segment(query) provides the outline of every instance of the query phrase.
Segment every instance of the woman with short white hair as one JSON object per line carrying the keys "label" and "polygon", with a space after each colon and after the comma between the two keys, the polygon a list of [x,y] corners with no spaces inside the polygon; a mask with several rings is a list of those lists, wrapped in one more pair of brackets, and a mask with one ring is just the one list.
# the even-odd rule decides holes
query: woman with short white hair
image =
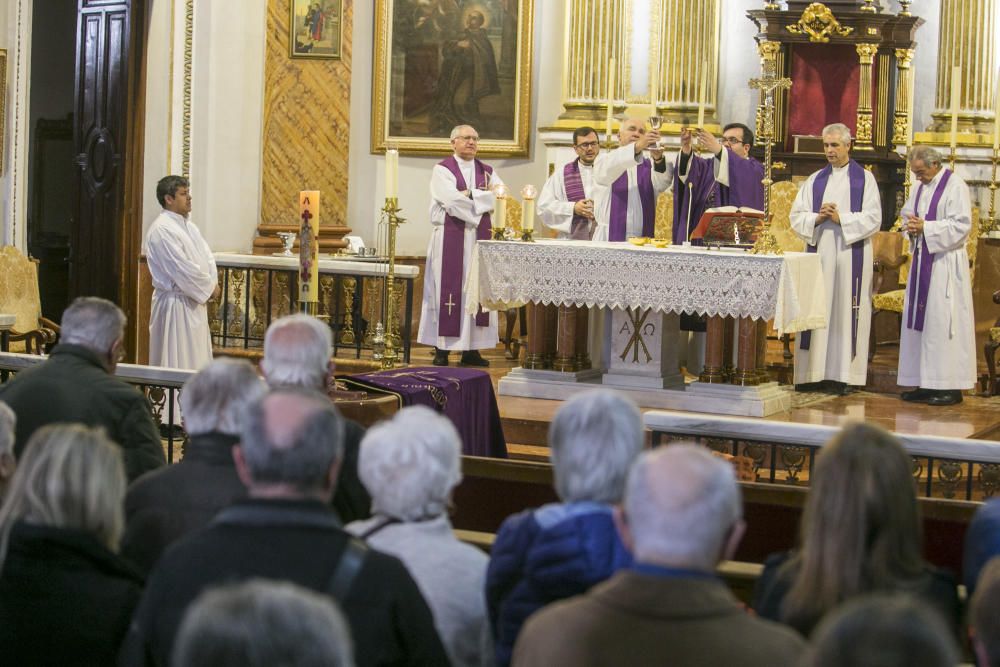
{"label": "woman with short white hair", "polygon": [[433,612],[436,628],[455,667],[492,664],[492,649],[483,592],[488,558],[481,551],[456,539],[447,512],[453,490],[461,480],[460,460],[461,442],[458,432],[448,419],[423,406],[403,408],[392,419],[370,427],[360,444],[358,475],[372,498],[373,518],[348,524],[347,530],[365,540],[374,548],[400,558],[413,577]]}

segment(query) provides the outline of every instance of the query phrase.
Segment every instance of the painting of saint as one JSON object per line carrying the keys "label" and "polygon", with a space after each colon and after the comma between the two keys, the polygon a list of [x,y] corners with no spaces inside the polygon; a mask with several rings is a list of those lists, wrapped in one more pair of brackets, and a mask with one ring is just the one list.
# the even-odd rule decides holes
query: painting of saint
{"label": "painting of saint", "polygon": [[342,0],[291,0],[291,22],[290,49],[292,57],[333,58],[340,58],[342,18]]}

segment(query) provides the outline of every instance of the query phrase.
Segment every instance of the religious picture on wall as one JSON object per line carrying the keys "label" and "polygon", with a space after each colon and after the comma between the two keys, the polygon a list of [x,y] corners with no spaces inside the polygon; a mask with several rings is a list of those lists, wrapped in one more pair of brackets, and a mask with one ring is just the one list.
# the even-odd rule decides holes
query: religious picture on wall
{"label": "religious picture on wall", "polygon": [[383,152],[387,144],[394,144],[404,153],[450,154],[449,133],[454,126],[464,124],[475,126],[481,138],[479,155],[520,156],[528,155],[528,138],[533,0],[377,0],[372,151]]}
{"label": "religious picture on wall", "polygon": [[318,58],[341,59],[343,1],[339,0],[290,0],[290,56],[298,58]]}

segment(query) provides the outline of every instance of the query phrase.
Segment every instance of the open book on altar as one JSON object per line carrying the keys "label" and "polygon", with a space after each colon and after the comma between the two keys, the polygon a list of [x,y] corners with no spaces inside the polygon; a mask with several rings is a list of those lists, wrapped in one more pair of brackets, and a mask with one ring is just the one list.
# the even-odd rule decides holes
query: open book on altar
{"label": "open book on altar", "polygon": [[705,245],[744,246],[750,247],[754,243],[764,218],[764,212],[759,210],[747,207],[743,208],[730,206],[707,209],[691,235],[691,239],[702,239]]}

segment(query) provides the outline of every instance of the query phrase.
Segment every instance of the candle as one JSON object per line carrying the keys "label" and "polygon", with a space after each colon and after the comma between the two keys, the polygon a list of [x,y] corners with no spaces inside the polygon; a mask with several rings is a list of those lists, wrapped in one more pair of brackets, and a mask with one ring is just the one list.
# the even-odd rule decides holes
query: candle
{"label": "candle", "polygon": [[950,149],[955,150],[957,143],[958,121],[958,116],[961,81],[961,66],[954,66],[951,82],[951,118]]}
{"label": "candle", "polygon": [[301,191],[299,197],[299,208],[300,226],[299,235],[300,243],[299,302],[318,302],[318,249],[319,229],[320,191]]}
{"label": "candle", "polygon": [[396,198],[398,195],[398,160],[399,154],[397,149],[393,148],[386,149],[385,162],[385,198]]}
{"label": "candle", "polygon": [[535,199],[537,192],[533,185],[528,184],[522,187],[521,194],[523,198],[522,209],[522,230],[525,231],[533,232],[534,228],[535,206]]}
{"label": "candle", "polygon": [[494,210],[494,218],[492,221],[492,227],[497,228],[505,228],[506,224],[506,193],[507,195],[506,187],[501,184],[494,187],[494,193],[496,200]]}
{"label": "candle", "polygon": [[1000,69],[998,69],[998,73],[996,87],[996,95],[995,116],[993,132],[993,150],[996,151],[1000,148]]}
{"label": "candle", "polygon": [[606,101],[607,110],[606,111],[606,137],[609,145],[611,141],[614,104],[614,89],[616,69],[616,61],[614,57],[609,60],[608,73],[608,77]]}
{"label": "candle", "polygon": [[654,116],[658,115],[657,110],[659,64],[657,63],[653,63],[650,75],[650,84],[649,88],[650,104],[650,116]]}
{"label": "candle", "polygon": [[706,89],[708,74],[708,61],[703,61],[703,65],[700,80],[698,104],[698,116],[697,129],[704,129],[705,106],[706,100]]}

